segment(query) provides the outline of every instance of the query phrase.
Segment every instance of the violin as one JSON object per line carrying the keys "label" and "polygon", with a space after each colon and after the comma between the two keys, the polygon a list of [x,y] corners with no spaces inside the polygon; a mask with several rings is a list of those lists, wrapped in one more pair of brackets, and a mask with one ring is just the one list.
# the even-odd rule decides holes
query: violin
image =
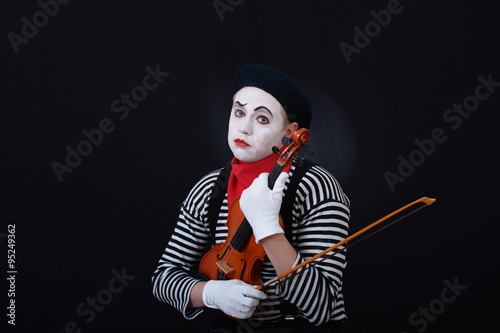
{"label": "violin", "polygon": [[[221,280],[238,279],[249,284],[256,285],[262,285],[260,274],[262,262],[267,258],[262,244],[256,244],[251,226],[241,210],[238,197],[233,203],[228,213],[228,218],[226,224],[228,231],[228,235],[225,242],[212,245],[211,249],[202,257],[198,270],[210,280]],[[287,137],[283,138],[283,144],[287,147],[280,153],[277,147],[273,147],[273,152],[280,155],[269,175],[268,186],[272,189],[278,177],[284,168],[290,164],[298,152],[307,142],[310,136],[310,132],[306,128],[301,128],[295,132],[290,138]],[[281,228],[285,227],[280,216],[279,221]]]}

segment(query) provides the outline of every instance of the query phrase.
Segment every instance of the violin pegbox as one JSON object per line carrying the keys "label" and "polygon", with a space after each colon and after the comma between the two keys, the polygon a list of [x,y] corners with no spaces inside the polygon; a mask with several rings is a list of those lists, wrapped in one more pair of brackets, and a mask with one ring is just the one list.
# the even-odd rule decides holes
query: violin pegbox
{"label": "violin pegbox", "polygon": [[278,162],[281,166],[289,165],[292,161],[292,159],[295,159],[297,154],[299,150],[306,147],[305,145],[309,139],[311,133],[307,129],[302,128],[293,133],[291,137],[283,137],[282,142],[286,147],[283,152],[280,153],[277,147],[272,148],[274,153],[280,155]]}

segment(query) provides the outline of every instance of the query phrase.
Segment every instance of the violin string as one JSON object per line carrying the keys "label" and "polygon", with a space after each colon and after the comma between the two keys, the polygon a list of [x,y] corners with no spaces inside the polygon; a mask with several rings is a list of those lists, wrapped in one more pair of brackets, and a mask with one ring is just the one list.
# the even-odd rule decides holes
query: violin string
{"label": "violin string", "polygon": [[246,218],[243,218],[242,222],[241,223],[236,231],[234,235],[231,239],[230,244],[233,250],[234,251],[229,251],[226,256],[226,261],[230,267],[233,267],[233,262],[234,258],[236,255],[236,250],[242,249],[242,247],[246,244],[246,240],[242,238],[246,235],[248,235],[249,230],[248,230],[250,226]]}
{"label": "violin string", "polygon": [[[248,242],[249,238],[253,233],[250,223],[244,218],[239,227],[237,231],[231,241],[233,248],[239,249],[243,249]],[[271,171],[268,177],[269,181],[268,180],[268,185],[272,188],[277,178],[281,172],[282,168],[277,163]],[[227,256],[227,261],[229,265],[236,254],[232,254],[235,252],[230,252]]]}
{"label": "violin string", "polygon": [[251,236],[252,233],[251,226],[248,221],[244,218],[239,226],[237,231],[231,241],[233,247],[237,249],[243,249],[243,247],[247,244],[248,240],[246,236]]}
{"label": "violin string", "polygon": [[268,181],[269,186],[271,189],[273,188],[276,181],[282,170],[282,167],[280,167],[277,165],[274,166],[269,176],[269,183]]}
{"label": "violin string", "polygon": [[407,217],[426,207],[426,204],[413,210],[389,223],[388,223],[383,226],[376,229],[370,233],[361,238],[354,241],[348,243],[344,246],[336,248],[329,253],[297,270],[292,272],[286,276],[272,284],[265,286],[265,283],[260,286],[264,287],[261,289],[267,289],[274,285],[282,285],[288,280],[292,278],[305,272],[306,270],[311,268],[327,259],[328,259],[343,251],[345,252],[347,249],[372,236],[394,224]]}
{"label": "violin string", "polygon": [[[230,241],[231,247],[243,251],[244,247],[248,244],[249,238],[253,235],[253,231],[250,224],[246,218],[244,217],[237,230],[235,234]],[[290,154],[287,154],[285,159],[285,155],[280,156],[278,160],[271,171],[268,177],[268,185],[270,189],[273,189],[275,183],[278,177],[286,164],[286,160],[290,157]],[[231,268],[231,262],[233,261],[237,251],[229,251],[232,249],[228,248],[229,253],[227,253],[226,258],[227,263]],[[298,130],[302,133],[303,143],[307,142],[308,136],[304,137],[305,133],[310,133],[305,129]],[[218,269],[217,270],[217,274],[221,279],[221,277],[228,278],[225,274]],[[278,147],[273,147],[273,152],[280,155]],[[287,144],[290,145],[293,141],[293,140]]]}

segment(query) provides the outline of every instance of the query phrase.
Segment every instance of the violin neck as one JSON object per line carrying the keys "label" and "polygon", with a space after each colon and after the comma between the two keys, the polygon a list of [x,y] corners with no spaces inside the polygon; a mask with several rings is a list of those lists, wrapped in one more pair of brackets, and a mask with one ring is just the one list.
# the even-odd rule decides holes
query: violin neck
{"label": "violin neck", "polygon": [[268,179],[268,187],[272,190],[274,186],[277,179],[281,173],[284,168],[284,166],[282,166],[278,163],[276,163],[270,173]]}
{"label": "violin neck", "polygon": [[[230,242],[231,244],[237,251],[242,252],[244,248],[248,242],[253,233],[252,229],[249,223],[245,217],[243,219],[235,234]],[[268,179],[268,185],[270,189],[273,189],[275,183],[285,166],[282,166],[278,163],[276,163],[270,173]]]}

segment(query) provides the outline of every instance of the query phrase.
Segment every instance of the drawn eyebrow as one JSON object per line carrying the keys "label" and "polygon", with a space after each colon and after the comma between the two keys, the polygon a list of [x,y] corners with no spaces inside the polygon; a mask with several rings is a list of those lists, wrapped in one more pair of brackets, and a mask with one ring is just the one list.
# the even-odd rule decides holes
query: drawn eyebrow
{"label": "drawn eyebrow", "polygon": [[273,114],[272,113],[267,107],[263,106],[259,106],[253,111],[261,110],[259,109],[263,109],[265,110],[271,114],[272,117]]}
{"label": "drawn eyebrow", "polygon": [[[265,106],[259,106],[255,108],[254,111],[263,110],[267,111],[272,117],[273,115],[273,113]],[[243,107],[247,105],[249,103],[246,103],[244,104],[239,101],[235,101],[235,105],[236,104],[239,106]]]}

